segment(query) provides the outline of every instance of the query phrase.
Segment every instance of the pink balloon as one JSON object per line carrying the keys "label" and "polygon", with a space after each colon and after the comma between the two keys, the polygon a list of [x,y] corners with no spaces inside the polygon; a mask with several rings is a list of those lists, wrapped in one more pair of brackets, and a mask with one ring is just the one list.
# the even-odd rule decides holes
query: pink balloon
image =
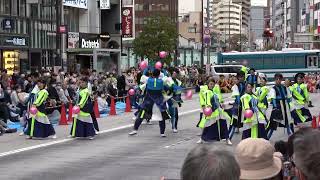
{"label": "pink balloon", "polygon": [[80,112],[80,107],[78,106],[74,106],[72,110],[73,113],[75,114],[79,114]]}
{"label": "pink balloon", "polygon": [[147,68],[148,64],[146,61],[142,61],[141,63],[140,61],[140,69],[143,70]]}
{"label": "pink balloon", "polygon": [[188,90],[185,95],[186,97],[186,99],[192,99],[192,94],[193,96],[192,90]]}
{"label": "pink balloon", "polygon": [[209,107],[207,107],[203,109],[203,112],[205,116],[210,116],[212,113],[212,109]]}
{"label": "pink balloon", "polygon": [[36,107],[31,107],[30,110],[30,114],[35,115],[36,115],[38,111]]}
{"label": "pink balloon", "polygon": [[161,51],[160,53],[159,51],[159,57],[163,59],[164,58],[166,58],[167,54],[165,51]]}
{"label": "pink balloon", "polygon": [[162,66],[162,64],[159,60],[157,63],[156,61],[155,68],[161,70]]}
{"label": "pink balloon", "polygon": [[135,90],[134,89],[130,89],[128,92],[129,95],[132,96],[135,94]]}
{"label": "pink balloon", "polygon": [[249,109],[250,110],[246,110],[244,114],[244,117],[247,118],[252,118],[253,114],[253,111]]}

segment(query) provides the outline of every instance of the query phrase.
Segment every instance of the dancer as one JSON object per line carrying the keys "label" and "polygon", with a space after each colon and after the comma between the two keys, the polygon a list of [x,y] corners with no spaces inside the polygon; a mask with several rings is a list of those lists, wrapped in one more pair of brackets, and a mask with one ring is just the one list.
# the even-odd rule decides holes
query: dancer
{"label": "dancer", "polygon": [[239,132],[239,128],[241,128],[242,124],[241,124],[243,117],[242,109],[242,105],[240,100],[241,96],[243,96],[245,92],[245,81],[244,83],[245,75],[242,71],[237,74],[237,81],[238,81],[232,88],[232,97],[235,98],[235,101],[231,110],[232,117],[229,129],[229,139],[231,140],[234,134],[236,129],[237,129],[237,132]]}
{"label": "dancer", "polygon": [[177,77],[179,73],[180,72],[176,69],[172,70],[171,71],[171,78],[168,78],[169,86],[171,87],[170,89],[172,96],[168,101],[169,111],[171,118],[172,129],[174,133],[177,133],[178,131],[178,117],[179,119],[178,111],[178,107],[181,107],[182,99],[181,100],[182,86],[181,88],[182,83]]}
{"label": "dancer", "polygon": [[[266,112],[268,108],[268,103],[270,99],[268,101],[268,95],[270,91],[268,87],[266,86],[267,82],[267,79],[265,77],[261,77],[260,87],[257,87],[256,90],[256,95],[258,99],[258,107],[262,114],[266,115]],[[266,117],[265,119],[267,119]]]}
{"label": "dancer", "polygon": [[272,104],[272,109],[273,107],[271,114],[270,119],[267,126],[267,139],[269,140],[271,137],[274,131],[277,130],[277,127],[285,127],[287,130],[287,134],[290,135],[292,134],[294,130],[293,128],[293,124],[290,111],[290,94],[288,94],[288,90],[285,86],[281,84],[283,79],[283,75],[279,73],[278,73],[274,75],[275,81],[275,85],[270,91],[270,97]]}
{"label": "dancer", "polygon": [[162,121],[159,121],[160,133],[161,137],[166,137],[165,132],[165,120],[170,119],[170,117],[167,111],[166,102],[164,101],[164,97],[162,93],[164,90],[164,82],[163,80],[159,78],[160,74],[160,70],[156,69],[154,69],[152,78],[148,78],[146,88],[146,94],[144,100],[144,101],[141,105],[141,109],[139,112],[138,117],[135,122],[133,131],[128,134],[131,135],[136,135],[139,128],[143,120],[143,119],[147,119],[151,117],[152,115],[150,113],[154,104],[158,107],[161,113],[162,119]]}
{"label": "dancer", "polygon": [[297,125],[302,124],[307,122],[312,121],[312,116],[308,108],[308,106],[310,102],[310,98],[309,93],[307,89],[307,86],[303,83],[304,81],[304,73],[297,73],[295,77],[295,83],[292,87],[292,99],[295,110],[294,109],[291,113],[292,117],[294,120],[294,124]]}
{"label": "dancer", "polygon": [[255,91],[258,86],[259,77],[256,75],[256,73],[255,69],[251,68],[249,71],[249,74],[246,79],[246,83],[250,84],[254,86],[253,89],[254,87],[253,91]]}
{"label": "dancer", "polygon": [[74,117],[73,124],[72,123],[71,133],[70,133],[72,138],[79,137],[84,138],[88,138],[92,140],[96,134],[95,131],[93,121],[90,113],[91,113],[93,109],[92,105],[89,91],[87,87],[88,83],[88,78],[83,76],[80,80],[80,84],[79,101],[80,102],[76,105],[80,107],[80,113]]}
{"label": "dancer", "polygon": [[36,99],[33,104],[32,106],[36,108],[37,108],[38,112],[34,115],[30,115],[32,119],[28,119],[28,126],[26,132],[27,138],[31,139],[34,138],[46,138],[50,136],[55,139],[56,135],[55,131],[46,114],[46,110],[45,109],[46,105],[46,101],[48,97],[49,94],[45,88],[47,82],[43,79],[39,80],[38,81],[37,86],[39,90],[36,95]]}
{"label": "dancer", "polygon": [[242,120],[243,126],[243,130],[242,139],[251,138],[264,138],[266,139],[267,137],[265,129],[265,125],[267,124],[265,116],[258,106],[258,98],[253,92],[253,85],[249,84],[246,84],[246,93],[241,97],[242,111],[244,113],[249,110],[250,112],[250,109],[253,113],[252,117],[244,117],[243,122]]}
{"label": "dancer", "polygon": [[204,130],[203,131],[201,138],[197,143],[200,143],[210,141],[217,141],[226,140],[227,145],[232,145],[231,141],[229,140],[228,133],[228,129],[227,120],[231,120],[230,116],[226,113],[222,107],[221,102],[221,100],[219,100],[219,94],[217,94],[214,90],[215,85],[215,81],[212,77],[208,81],[208,90],[204,92],[205,98],[205,105],[203,106],[211,108],[213,113],[209,116],[204,116],[201,121],[200,120],[199,127]]}

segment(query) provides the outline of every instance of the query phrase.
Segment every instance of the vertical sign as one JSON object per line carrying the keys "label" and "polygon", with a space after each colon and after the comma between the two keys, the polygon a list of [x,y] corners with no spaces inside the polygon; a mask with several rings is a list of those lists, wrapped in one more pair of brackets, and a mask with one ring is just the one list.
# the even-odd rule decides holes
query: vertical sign
{"label": "vertical sign", "polygon": [[133,7],[122,7],[122,37],[125,38],[131,39],[134,38],[134,20],[133,11]]}
{"label": "vertical sign", "polygon": [[320,13],[318,10],[317,12],[317,22],[318,20],[317,29],[317,34],[320,34]]}
{"label": "vertical sign", "polygon": [[100,0],[100,9],[103,9],[101,10],[106,9],[110,9],[110,0]]}

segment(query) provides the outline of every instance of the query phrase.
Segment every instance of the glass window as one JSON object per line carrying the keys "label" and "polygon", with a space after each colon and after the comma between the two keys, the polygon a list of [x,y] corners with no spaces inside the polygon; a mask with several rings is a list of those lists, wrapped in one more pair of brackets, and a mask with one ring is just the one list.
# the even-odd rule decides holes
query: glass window
{"label": "glass window", "polygon": [[122,0],[123,6],[129,5],[133,5],[133,0]]}
{"label": "glass window", "polygon": [[11,4],[11,0],[0,0],[0,14],[10,14]]}
{"label": "glass window", "polygon": [[19,16],[26,16],[26,0],[19,0]]}
{"label": "glass window", "polygon": [[188,33],[196,33],[196,28],[194,27],[188,27]]}
{"label": "glass window", "polygon": [[30,4],[30,17],[33,18],[38,19],[39,18],[38,5],[39,4]]}

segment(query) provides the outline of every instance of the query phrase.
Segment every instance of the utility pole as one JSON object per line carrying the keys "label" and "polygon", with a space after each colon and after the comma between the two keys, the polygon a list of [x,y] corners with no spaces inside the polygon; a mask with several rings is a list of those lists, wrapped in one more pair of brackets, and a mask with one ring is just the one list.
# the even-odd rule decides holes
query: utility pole
{"label": "utility pole", "polygon": [[[231,22],[230,17],[231,19],[230,13],[231,9],[230,5],[231,7],[231,0],[229,0],[229,8],[228,6],[229,12],[228,10],[229,16],[229,35],[228,39],[230,40],[231,34],[231,30],[230,32],[231,26]],[[231,49],[231,45],[229,41],[229,52]]]}
{"label": "utility pole", "polygon": [[201,26],[201,32],[200,30],[201,34],[201,57],[200,61],[202,62],[200,62],[201,68],[204,64],[204,46],[203,37],[204,39],[203,34],[204,20],[203,21],[204,16],[203,18],[204,10],[204,6],[202,5],[204,5],[203,1],[205,0],[201,0],[201,5],[202,9],[201,14],[201,24],[200,22]]}
{"label": "utility pole", "polygon": [[[67,70],[67,63],[66,46],[66,33],[68,32],[66,29],[65,33],[62,33],[61,36],[61,68],[65,70],[66,72]],[[64,18],[64,9],[63,0],[60,0],[61,15],[60,19],[61,17],[61,25],[64,25],[65,27]]]}
{"label": "utility pole", "polygon": [[[211,31],[210,33],[210,43],[207,44],[207,64],[210,64],[210,50],[211,36]],[[210,4],[209,0],[207,0],[207,27],[209,30],[209,18],[210,14],[209,11],[209,6]]]}

